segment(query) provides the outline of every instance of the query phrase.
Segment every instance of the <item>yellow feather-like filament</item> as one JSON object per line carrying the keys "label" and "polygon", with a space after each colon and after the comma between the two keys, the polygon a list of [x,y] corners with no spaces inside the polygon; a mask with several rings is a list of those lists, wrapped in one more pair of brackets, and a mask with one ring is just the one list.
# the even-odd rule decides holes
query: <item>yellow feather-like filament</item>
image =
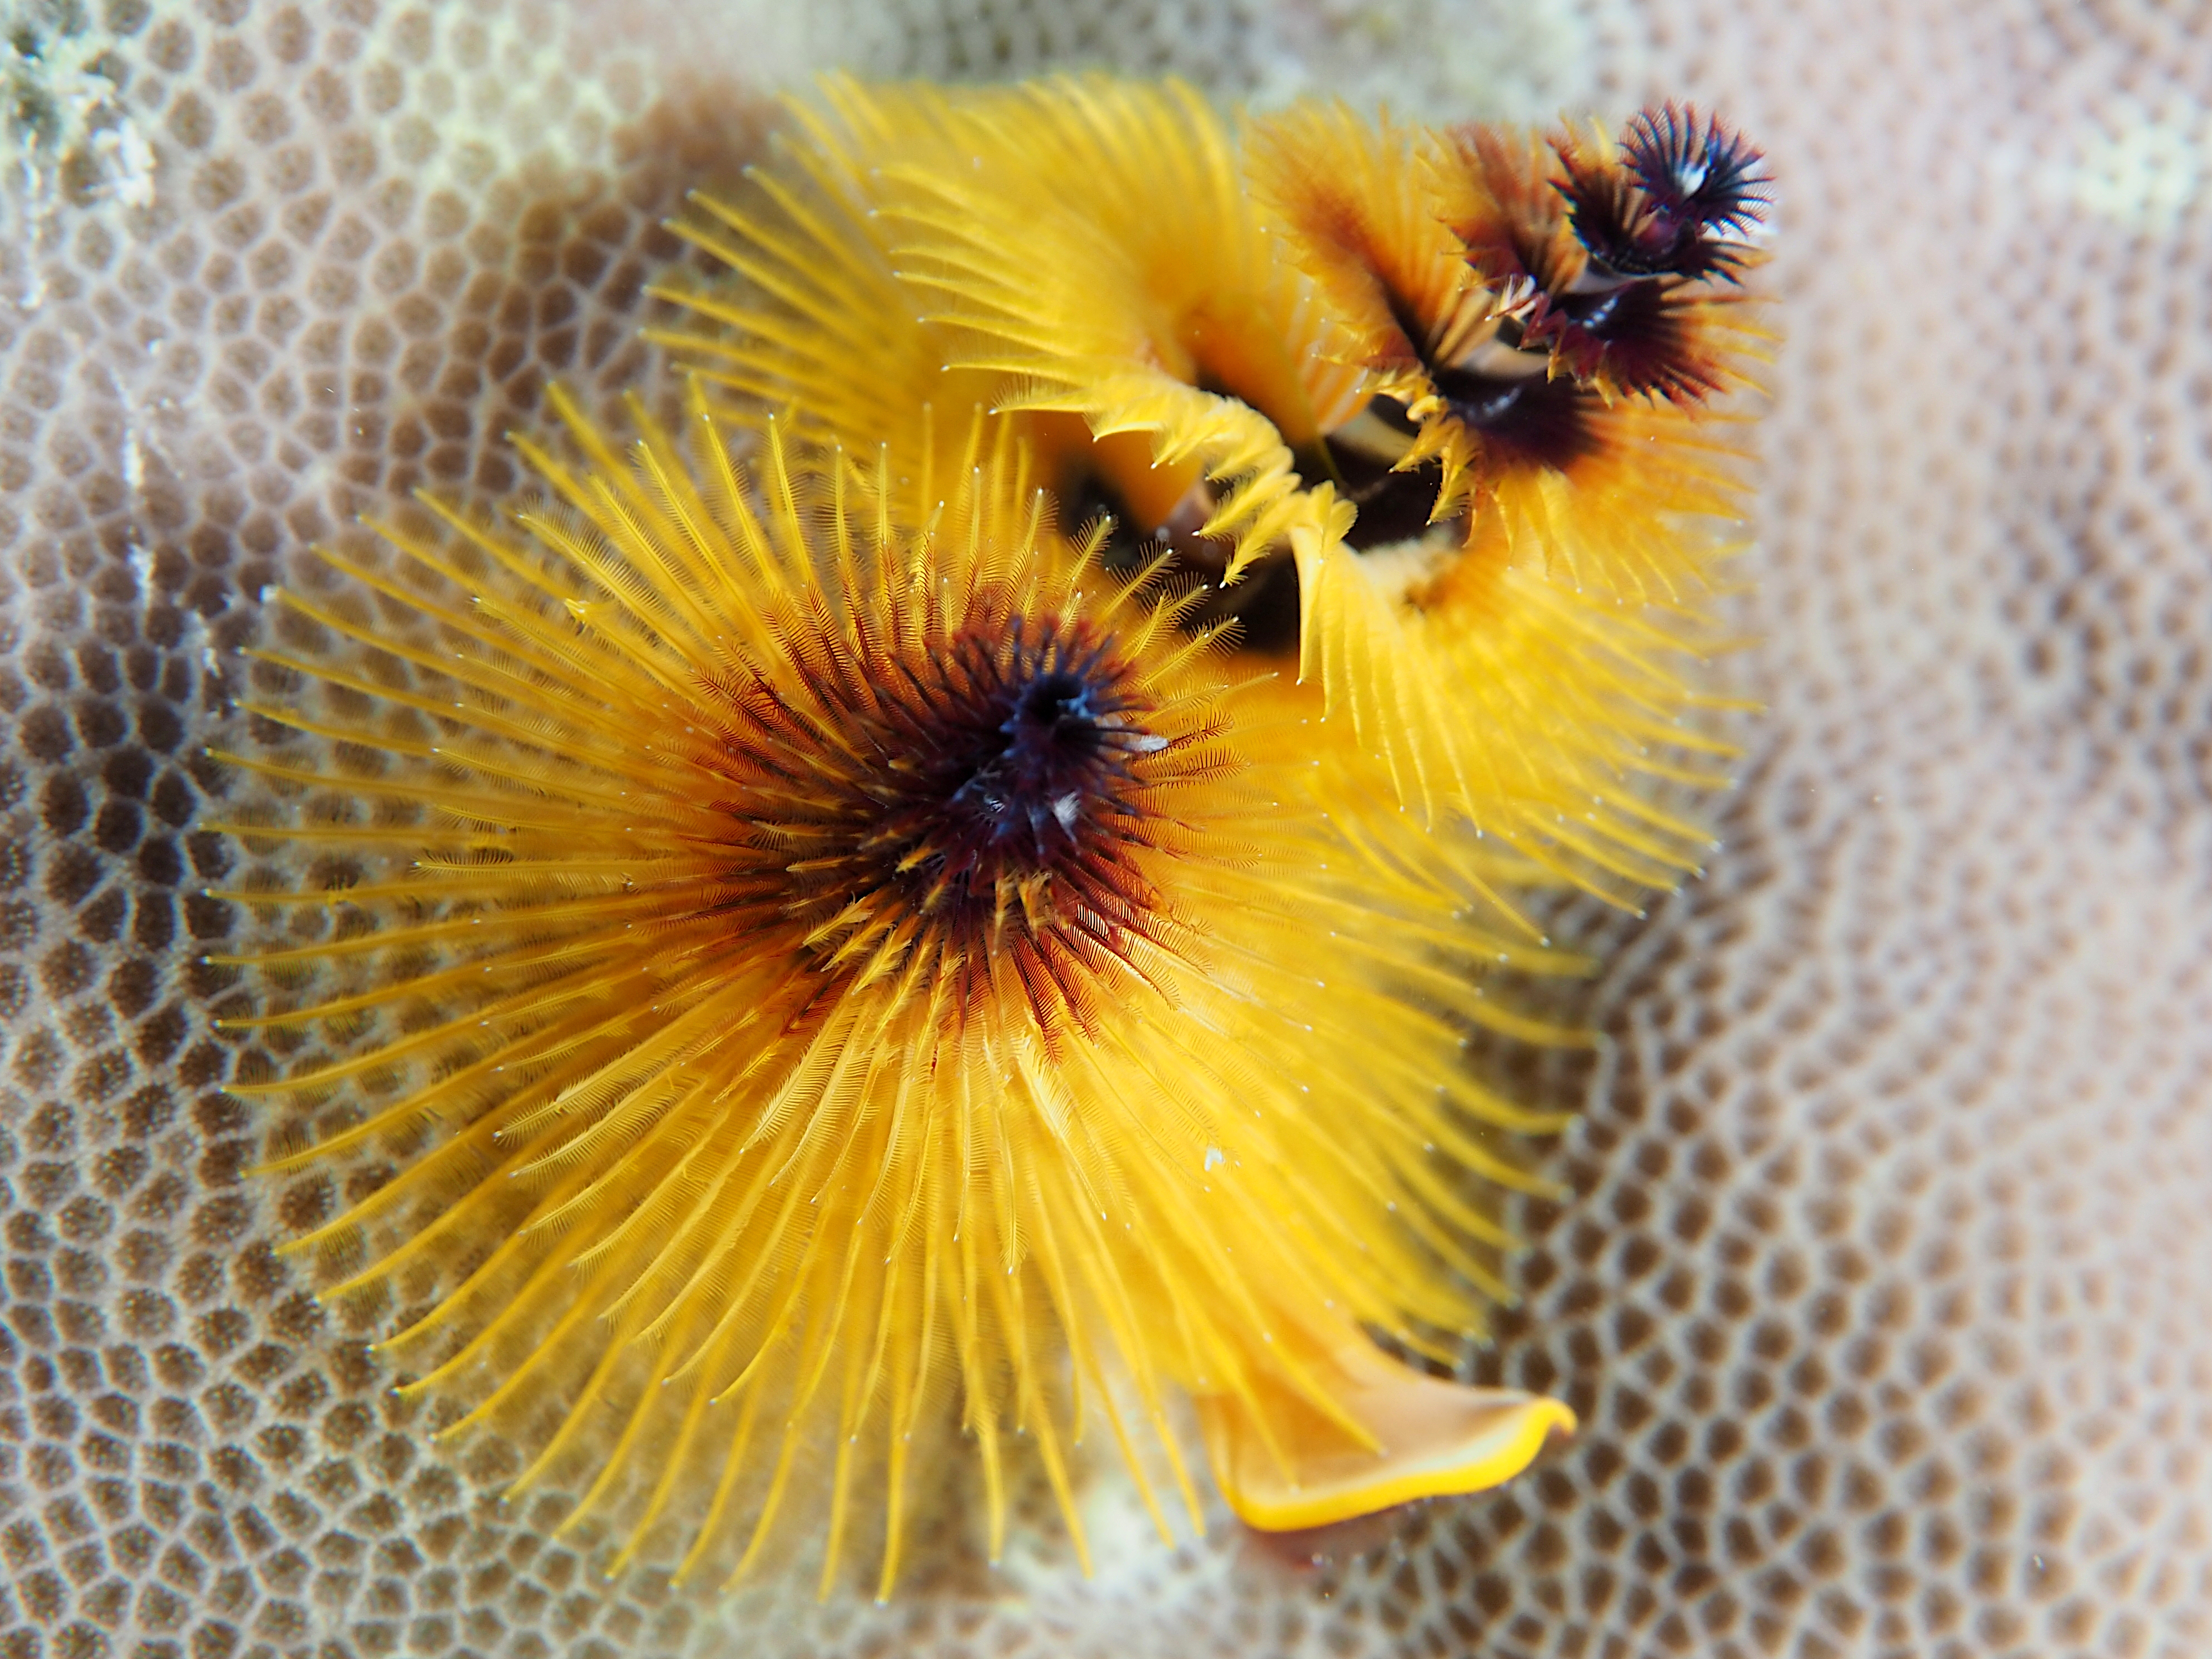
{"label": "yellow feather-like filament", "polygon": [[[299,1243],[336,1264],[325,1295],[434,1297],[379,1352],[465,1408],[449,1433],[495,1425],[532,1439],[517,1488],[583,1476],[574,1514],[619,1521],[618,1565],[678,1544],[678,1571],[755,1570],[782,1536],[823,1442],[823,1593],[865,1528],[882,1528],[877,1593],[893,1589],[924,1488],[914,1448],[951,1397],[981,1468],[988,1549],[1004,1548],[1012,1431],[1041,1466],[1079,1559],[1085,1425],[1102,1421],[1164,1538],[1173,1531],[1138,1443],[1148,1427],[1194,1527],[1200,1499],[1169,1424],[1170,1389],[1223,1402],[1207,1432],[1294,1489],[1312,1459],[1372,1461],[1378,1490],[1404,1488],[1392,1428],[1354,1402],[1377,1398],[1363,1328],[1428,1353],[1476,1325],[1510,1239],[1468,1182],[1550,1192],[1503,1138],[1561,1126],[1482,1090],[1460,1054],[1471,1028],[1551,1042],[1573,1035],[1495,1005],[1474,978],[1488,964],[1574,972],[1499,896],[1544,861],[1434,838],[1407,817],[1344,811],[1386,790],[1382,759],[1328,743],[1313,694],[1233,662],[1163,561],[1109,574],[1103,526],[1064,542],[1014,428],[983,413],[909,472],[889,453],[812,452],[765,420],[757,481],[695,386],[678,439],[650,427],[626,459],[560,399],[578,459],[526,450],[554,496],[503,529],[443,514],[449,541],[392,537],[427,585],[331,561],[430,629],[388,636],[319,600],[294,605],[353,655],[268,654],[302,692],[258,706],[276,724],[353,757],[326,771],[286,749],[234,762],[303,798],[305,822],[240,825],[241,836],[351,847],[350,885],[228,895],[241,904],[330,913],[335,931],[244,957],[319,988],[228,1026],[323,1034],[284,1076],[240,1079],[241,1092],[326,1101],[375,1085],[351,1124],[275,1152],[269,1167],[298,1174],[397,1147],[398,1173]],[[1044,794],[1022,795],[1030,718],[1090,758]],[[328,822],[337,796],[383,802],[421,825]]]}

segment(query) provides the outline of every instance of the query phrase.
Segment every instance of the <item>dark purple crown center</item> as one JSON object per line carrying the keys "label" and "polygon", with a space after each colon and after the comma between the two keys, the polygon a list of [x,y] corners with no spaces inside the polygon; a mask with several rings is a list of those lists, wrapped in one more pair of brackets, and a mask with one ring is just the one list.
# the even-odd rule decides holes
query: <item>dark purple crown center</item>
{"label": "dark purple crown center", "polygon": [[869,848],[929,911],[1000,905],[1001,884],[1048,874],[1080,883],[1115,861],[1115,844],[1136,810],[1127,793],[1138,759],[1166,745],[1144,730],[1127,672],[1103,643],[1065,625],[1013,629],[1010,638],[963,635],[949,641],[905,721],[909,750]]}
{"label": "dark purple crown center", "polygon": [[952,817],[966,818],[970,832],[996,849],[1012,850],[1007,842],[1024,842],[1042,860],[1054,842],[1073,839],[1091,803],[1088,798],[1098,781],[1108,731],[1101,724],[1102,691],[1079,672],[1056,668],[1014,690],[1012,709],[996,727],[997,744],[985,735],[973,768],[947,803]]}

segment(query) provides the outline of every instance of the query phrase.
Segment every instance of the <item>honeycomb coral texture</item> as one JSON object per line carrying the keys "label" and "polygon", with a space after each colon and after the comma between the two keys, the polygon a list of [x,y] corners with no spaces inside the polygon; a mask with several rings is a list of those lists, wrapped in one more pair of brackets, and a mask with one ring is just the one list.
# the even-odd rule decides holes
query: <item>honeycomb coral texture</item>
{"label": "honeycomb coral texture", "polygon": [[[569,16],[481,5],[16,3],[0,161],[0,566],[9,748],[0,764],[0,1656],[795,1652],[832,1655],[2107,1656],[2198,1659],[2212,1650],[2212,14],[2175,0],[1934,7],[1910,0],[1656,0],[1649,5],[1336,0],[925,0],[714,18],[672,4]],[[1565,917],[1614,951],[1587,1008],[1613,1039],[1595,1067],[1548,1079],[1588,1111],[1557,1161],[1576,1198],[1523,1213],[1522,1303],[1475,1374],[1565,1396],[1585,1432],[1507,1491],[1401,1516],[1392,1538],[1264,1548],[1226,1521],[1172,1554],[1144,1539],[1109,1477],[1087,1498],[1108,1547],[1088,1583],[1040,1527],[994,1576],[949,1546],[888,1610],[769,1585],[720,1603],[599,1569],[602,1540],[553,1538],[559,1495],[501,1505],[496,1456],[446,1457],[276,1243],[290,1231],[277,1194],[246,1176],[263,1126],[221,1091],[240,1048],[210,1021],[249,1005],[252,982],[191,962],[249,919],[194,895],[240,855],[193,825],[228,785],[204,763],[271,581],[303,580],[302,549],[419,483],[483,500],[514,482],[499,440],[557,375],[593,402],[658,370],[633,337],[682,188],[727,175],[759,142],[757,88],[833,60],[874,73],[1014,74],[1071,60],[1182,71],[1238,97],[1338,86],[1422,115],[1532,115],[1693,96],[1765,142],[1785,193],[1757,575],[1737,679],[1765,702],[1711,874],[1633,925]]]}

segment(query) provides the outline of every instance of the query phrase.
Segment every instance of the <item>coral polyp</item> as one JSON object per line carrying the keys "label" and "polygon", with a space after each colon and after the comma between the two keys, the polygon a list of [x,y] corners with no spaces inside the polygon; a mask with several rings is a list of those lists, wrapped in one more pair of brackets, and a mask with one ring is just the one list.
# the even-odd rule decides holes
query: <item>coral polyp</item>
{"label": "coral polyp", "polygon": [[825,1504],[824,1593],[860,1534],[877,1542],[878,1593],[896,1583],[912,1516],[940,1490],[915,1451],[957,1427],[981,1461],[993,1555],[1005,1529],[1010,1443],[1031,1446],[1082,1553],[1070,1449],[1087,1424],[1111,1431],[1161,1524],[1158,1471],[1200,1513],[1169,1414],[1174,1389],[1192,1396],[1223,1493],[1255,1524],[1292,1527],[1506,1479],[1572,1418],[1555,1401],[1437,1380],[1375,1346],[1449,1360],[1480,1322],[1507,1239],[1481,1190],[1540,1189],[1516,1140],[1559,1124],[1490,1094],[1462,1054],[1473,1029],[1556,1036],[1492,1005],[1475,977],[1488,964],[1570,967],[1480,903],[1486,872],[1413,829],[1350,830],[1334,809],[1377,787],[1357,757],[1316,756],[1310,697],[1226,653],[1193,585],[1102,568],[1104,526],[1063,538],[1008,427],[975,422],[961,459],[921,480],[939,510],[910,522],[896,462],[800,451],[771,424],[756,481],[696,397],[683,444],[647,426],[627,460],[568,410],[574,459],[526,447],[556,499],[496,526],[448,513],[441,535],[390,531],[395,568],[331,556],[403,623],[298,594],[284,601],[310,638],[264,654],[277,688],[255,712],[328,748],[320,763],[274,749],[232,758],[300,803],[239,833],[347,847],[358,865],[343,885],[231,897],[332,915],[332,927],[258,957],[279,1003],[234,1025],[325,1036],[332,1050],[237,1085],[306,1109],[275,1169],[310,1176],[372,1154],[388,1175],[299,1242],[323,1257],[326,1298],[382,1297],[408,1320],[379,1350],[406,1378],[533,1448],[519,1484],[581,1480],[579,1511],[620,1524],[632,1554],[743,1573],[811,1505]]}

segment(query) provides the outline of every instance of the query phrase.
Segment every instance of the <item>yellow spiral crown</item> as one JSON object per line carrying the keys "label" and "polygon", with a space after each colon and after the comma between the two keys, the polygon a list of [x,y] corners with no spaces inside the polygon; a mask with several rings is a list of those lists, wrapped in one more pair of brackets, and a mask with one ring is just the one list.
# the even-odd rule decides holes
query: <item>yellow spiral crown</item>
{"label": "yellow spiral crown", "polygon": [[1192,1395],[1218,1480],[1247,1520],[1289,1527],[1505,1479],[1571,1418],[1555,1401],[1431,1380],[1370,1340],[1448,1360],[1479,1322],[1506,1237],[1465,1178],[1539,1191],[1512,1141],[1558,1127],[1475,1084],[1461,1052],[1474,1028],[1553,1037],[1482,995],[1482,965],[1571,966],[1513,931],[1468,920],[1490,872],[1417,830],[1343,815],[1381,776],[1316,749],[1311,696],[1224,653],[1216,630],[1187,626],[1200,589],[1100,568],[1104,526],[1063,540],[1008,427],[977,422],[927,523],[903,516],[896,462],[798,454],[772,425],[756,481],[695,394],[688,454],[651,427],[625,462],[563,403],[580,463],[525,447],[557,499],[500,529],[449,514],[442,539],[389,532],[400,569],[331,558],[401,622],[287,594],[314,648],[263,653],[287,691],[254,711],[327,748],[326,759],[231,756],[298,805],[240,833],[347,845],[360,867],[329,890],[228,896],[328,911],[331,927],[253,962],[278,981],[282,1006],[234,1025],[322,1033],[331,1051],[238,1086],[298,1101],[311,1124],[276,1169],[334,1172],[373,1152],[391,1174],[299,1243],[327,1256],[328,1297],[396,1300],[412,1318],[380,1351],[410,1378],[535,1448],[519,1484],[582,1478],[584,1515],[619,1517],[633,1551],[754,1563],[803,1489],[828,1495],[824,1594],[856,1529],[881,1537],[878,1593],[893,1585],[916,1489],[909,1462],[951,1401],[984,1470],[993,1554],[1005,1528],[1006,1437],[1032,1442],[1081,1553],[1067,1449],[1103,1420],[1152,1503],[1156,1466],[1200,1514],[1166,1412],[1171,1384]]}

